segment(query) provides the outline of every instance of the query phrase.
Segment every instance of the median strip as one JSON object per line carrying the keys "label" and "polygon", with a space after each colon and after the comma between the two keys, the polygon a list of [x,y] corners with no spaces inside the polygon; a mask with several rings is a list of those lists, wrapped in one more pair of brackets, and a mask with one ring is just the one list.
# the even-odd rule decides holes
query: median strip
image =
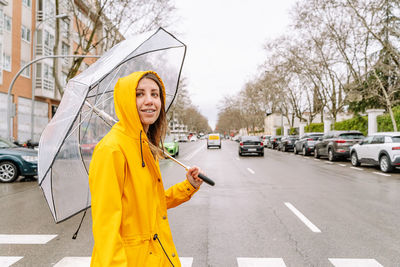
{"label": "median strip", "polygon": [[322,231],[316,226],[307,218],[298,210],[290,203],[288,202],[283,203],[302,221],[312,232],[319,233]]}

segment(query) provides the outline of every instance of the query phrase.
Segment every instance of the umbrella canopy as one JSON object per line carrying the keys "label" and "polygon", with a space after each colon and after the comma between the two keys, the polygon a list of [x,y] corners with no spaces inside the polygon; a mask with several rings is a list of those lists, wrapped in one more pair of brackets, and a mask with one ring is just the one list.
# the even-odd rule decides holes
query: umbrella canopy
{"label": "umbrella canopy", "polygon": [[97,143],[110,129],[110,122],[104,120],[104,116],[99,116],[97,111],[102,110],[116,120],[113,95],[114,86],[119,78],[126,76],[135,71],[152,70],[158,73],[163,80],[166,91],[166,110],[168,110],[176,95],[181,71],[186,51],[186,46],[172,35],[160,27],[155,33],[147,33],[121,42],[108,51],[98,60],[87,69],[69,81],[66,86],[64,95],[55,115],[43,131],[39,144],[38,182],[41,187],[54,219],[56,223],[63,221],[90,207],[90,192],[88,182],[88,170],[94,147]]}

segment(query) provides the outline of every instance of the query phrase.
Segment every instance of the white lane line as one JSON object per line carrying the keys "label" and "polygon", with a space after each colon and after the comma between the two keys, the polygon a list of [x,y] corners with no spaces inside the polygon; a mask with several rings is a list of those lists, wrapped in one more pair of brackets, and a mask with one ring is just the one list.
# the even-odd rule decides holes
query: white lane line
{"label": "white lane line", "polygon": [[286,267],[286,266],[282,258],[251,258],[237,257],[238,267]]}
{"label": "white lane line", "polygon": [[238,161],[240,160],[238,157],[234,158]]}
{"label": "white lane line", "polygon": [[[91,257],[64,257],[64,258],[54,265],[54,267],[90,267]],[[193,262],[193,258],[191,257],[180,257],[181,265],[183,267],[191,267]],[[0,259],[0,266],[3,266],[1,260],[1,256]]]}
{"label": "white lane line", "polygon": [[333,162],[327,161],[324,162],[328,164],[333,164]]}
{"label": "white lane line", "polygon": [[343,167],[345,167],[347,165],[343,164],[337,164]]}
{"label": "white lane line", "polygon": [[290,203],[288,202],[283,203],[302,221],[312,232],[319,233],[322,231],[316,226],[307,218],[298,210]]}
{"label": "white lane line", "polygon": [[392,176],[389,174],[387,174],[379,172],[374,172],[372,173],[377,174],[383,176]]}
{"label": "white lane line", "polygon": [[248,168],[247,169],[250,173],[255,174],[255,173],[252,169]]}
{"label": "white lane line", "polygon": [[383,267],[383,265],[382,265],[374,259],[354,259],[336,258],[329,258],[329,261],[336,267]]}
{"label": "white lane line", "polygon": [[364,171],[363,170],[362,168],[354,167],[349,167],[356,170]]}
{"label": "white lane line", "polygon": [[316,161],[322,161],[319,159],[313,159]]}
{"label": "white lane line", "polygon": [[185,157],[184,156],[184,160],[188,160],[187,161],[191,159],[200,151],[206,148],[204,146],[200,146],[200,147]]}
{"label": "white lane line", "polygon": [[0,244],[45,244],[57,236],[58,235],[16,235],[0,234]]}
{"label": "white lane line", "polygon": [[12,265],[24,257],[20,256],[22,257],[18,256],[0,256],[0,266],[5,267],[7,267]]}

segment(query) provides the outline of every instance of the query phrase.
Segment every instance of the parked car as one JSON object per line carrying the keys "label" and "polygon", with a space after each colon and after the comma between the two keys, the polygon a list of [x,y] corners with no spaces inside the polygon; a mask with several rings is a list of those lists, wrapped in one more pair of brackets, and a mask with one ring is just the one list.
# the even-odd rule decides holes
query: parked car
{"label": "parked car", "polygon": [[191,142],[196,142],[198,140],[197,136],[193,135],[192,135],[189,140]]}
{"label": "parked car", "polygon": [[4,139],[0,138],[0,182],[6,183],[10,183],[16,180],[19,176],[32,177],[37,175],[38,152],[33,149],[23,148],[16,145]]}
{"label": "parked car", "polygon": [[278,143],[281,139],[283,137],[279,136],[271,136],[271,137],[268,141],[267,147],[272,149],[276,149],[278,145]]}
{"label": "parked car", "polygon": [[351,149],[351,162],[353,166],[359,166],[362,164],[366,164],[379,165],[381,171],[385,172],[389,172],[393,171],[396,166],[400,166],[400,132],[382,132],[373,134],[367,137],[361,142],[359,144],[355,144]]}
{"label": "parked car", "polygon": [[262,136],[262,140],[265,148],[266,146],[267,148],[267,144],[269,140],[272,136],[270,135],[266,135]]}
{"label": "parked car", "polygon": [[174,157],[178,156],[179,154],[179,144],[176,138],[172,135],[167,135],[164,140],[164,147],[167,152]]}
{"label": "parked car", "polygon": [[364,135],[359,131],[351,130],[353,131],[331,131],[325,134],[316,142],[314,154],[315,158],[319,158],[322,156],[328,156],[329,161],[333,161],[339,158],[350,158],[350,147],[360,142],[364,139]]}
{"label": "parked car", "polygon": [[238,154],[241,156],[245,154],[254,153],[256,153],[261,156],[264,156],[264,145],[260,136],[241,136],[239,140]]}
{"label": "parked car", "polygon": [[300,152],[305,156],[309,155],[314,152],[314,148],[316,141],[317,143],[318,138],[323,136],[323,133],[312,132],[310,133],[306,133],[299,138],[300,139],[295,142],[294,149],[294,153],[297,154]]}
{"label": "parked car", "polygon": [[180,136],[179,134],[178,142],[188,142],[188,138],[185,134],[181,134]]}
{"label": "parked car", "polygon": [[221,148],[221,139],[219,134],[218,133],[216,134],[209,134],[207,140],[207,150],[210,147],[216,147]]}
{"label": "parked car", "polygon": [[298,140],[298,136],[294,136],[292,135],[290,136],[286,136],[282,137],[278,144],[277,150],[281,151],[286,152],[290,150],[293,150],[295,142]]}

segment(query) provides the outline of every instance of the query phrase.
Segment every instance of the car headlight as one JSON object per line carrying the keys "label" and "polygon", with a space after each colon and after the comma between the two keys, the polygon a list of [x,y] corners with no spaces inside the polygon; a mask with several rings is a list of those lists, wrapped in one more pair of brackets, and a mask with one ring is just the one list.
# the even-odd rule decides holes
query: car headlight
{"label": "car headlight", "polygon": [[38,157],[36,156],[31,156],[23,155],[21,156],[25,161],[33,163],[37,163],[38,159]]}

